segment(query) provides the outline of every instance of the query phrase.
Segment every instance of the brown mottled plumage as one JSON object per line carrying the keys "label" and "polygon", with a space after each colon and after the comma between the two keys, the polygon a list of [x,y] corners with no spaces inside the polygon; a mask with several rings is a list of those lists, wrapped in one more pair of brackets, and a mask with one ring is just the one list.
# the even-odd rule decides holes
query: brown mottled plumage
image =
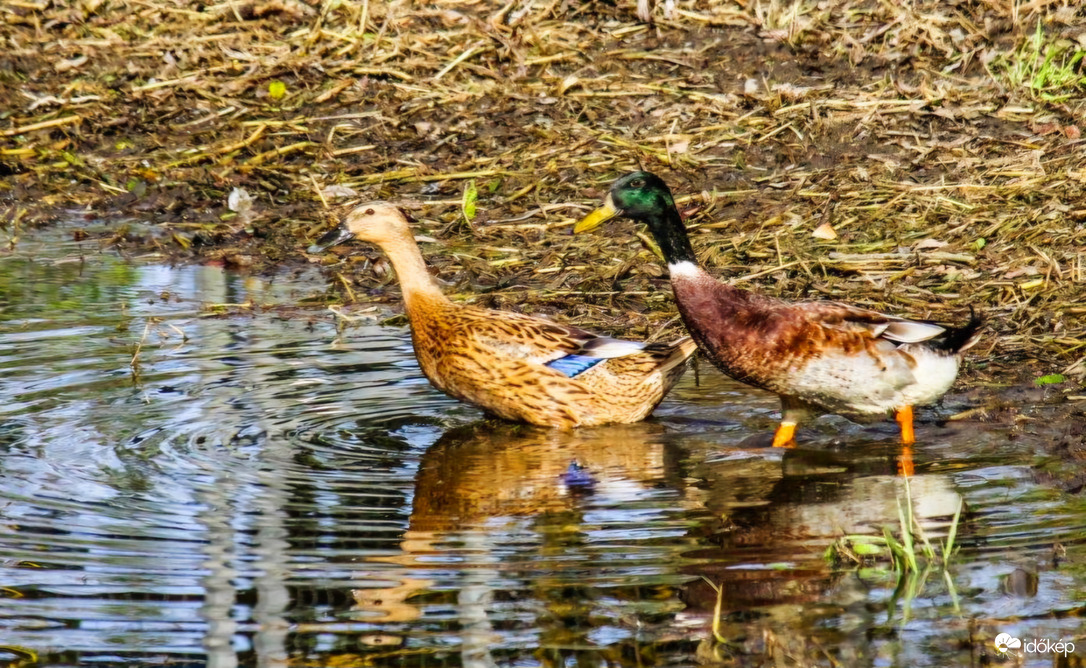
{"label": "brown mottled plumage", "polygon": [[975,342],[973,322],[965,339],[958,330],[922,322],[910,321],[834,302],[786,302],[750,292],[719,282],[699,268],[674,266],[672,283],[679,309],[693,337],[718,367],[733,378],[781,395],[784,411],[783,422],[796,422],[814,411],[833,412],[854,418],[891,412],[903,407],[930,403],[946,392],[957,373],[957,354]]}
{"label": "brown mottled plumage", "polygon": [[670,191],[660,178],[648,172],[635,172],[617,180],[603,206],[579,222],[574,231],[587,231],[619,213],[647,223],[668,266],[677,304],[688,330],[713,363],[731,377],[778,394],[782,402],[782,421],[773,445],[791,444],[797,423],[813,412],[833,412],[853,418],[895,412],[905,443],[913,442],[912,406],[933,403],[949,389],[957,375],[961,354],[977,341],[981,321],[977,318],[958,328],[899,318],[839,303],[825,302],[790,303],[753,293],[718,281],[699,267]]}
{"label": "brown mottled plumage", "polygon": [[437,389],[507,419],[560,428],[640,421],[649,415],[685,371],[685,362],[697,347],[689,337],[670,344],[644,344],[613,339],[537,317],[450,303],[429,274],[406,219],[398,209],[384,202],[360,205],[347,216],[343,226],[309,249],[313,252],[353,237],[377,244],[387,254],[399,278],[412,331],[413,345],[422,371]]}

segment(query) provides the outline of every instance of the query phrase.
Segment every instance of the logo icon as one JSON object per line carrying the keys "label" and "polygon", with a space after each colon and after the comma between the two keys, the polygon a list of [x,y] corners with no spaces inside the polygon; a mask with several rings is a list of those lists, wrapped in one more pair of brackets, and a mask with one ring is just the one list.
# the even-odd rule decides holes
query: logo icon
{"label": "logo icon", "polygon": [[1022,645],[1021,640],[1006,633],[1001,633],[996,636],[994,643],[996,650],[1002,654],[1006,653],[1011,649],[1019,649]]}

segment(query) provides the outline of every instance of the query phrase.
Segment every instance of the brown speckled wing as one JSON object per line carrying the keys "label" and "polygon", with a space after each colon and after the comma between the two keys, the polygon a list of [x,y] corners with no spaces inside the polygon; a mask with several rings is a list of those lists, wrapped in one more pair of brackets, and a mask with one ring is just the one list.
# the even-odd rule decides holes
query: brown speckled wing
{"label": "brown speckled wing", "polygon": [[472,308],[459,309],[456,316],[466,336],[499,352],[503,355],[541,364],[545,364],[571,354],[584,354],[585,347],[605,337],[577,328],[559,324],[546,319],[519,314]]}
{"label": "brown speckled wing", "polygon": [[799,317],[824,326],[868,333],[872,337],[879,336],[895,319],[880,313],[843,304],[832,302],[804,302],[793,304],[785,304],[784,307],[790,309]]}
{"label": "brown speckled wing", "polygon": [[897,343],[918,343],[932,339],[946,332],[946,328],[932,323],[910,320],[834,302],[810,302],[796,304],[792,306],[827,327],[843,327],[851,329],[859,328],[871,336],[885,339]]}

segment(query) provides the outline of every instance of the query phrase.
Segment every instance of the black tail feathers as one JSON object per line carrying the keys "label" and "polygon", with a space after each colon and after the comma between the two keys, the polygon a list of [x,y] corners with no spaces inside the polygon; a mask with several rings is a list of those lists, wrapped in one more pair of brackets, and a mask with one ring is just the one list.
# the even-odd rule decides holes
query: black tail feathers
{"label": "black tail feathers", "polygon": [[984,325],[984,318],[978,315],[972,305],[970,305],[970,319],[965,325],[958,327],[943,326],[947,328],[944,333],[931,341],[932,347],[953,354],[959,354],[974,346],[979,341]]}

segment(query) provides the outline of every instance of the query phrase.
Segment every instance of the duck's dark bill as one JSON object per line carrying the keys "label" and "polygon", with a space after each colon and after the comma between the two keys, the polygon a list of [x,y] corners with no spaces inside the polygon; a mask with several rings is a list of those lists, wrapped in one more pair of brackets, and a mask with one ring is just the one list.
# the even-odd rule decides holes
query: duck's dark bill
{"label": "duck's dark bill", "polygon": [[313,254],[322,252],[332,247],[340,244],[352,238],[353,234],[344,227],[338,227],[331,230],[319,239],[307,249],[308,253]]}
{"label": "duck's dark bill", "polygon": [[593,211],[579,221],[574,227],[575,234],[591,231],[608,220],[617,216],[620,212],[615,206],[610,193],[606,198],[602,206]]}

